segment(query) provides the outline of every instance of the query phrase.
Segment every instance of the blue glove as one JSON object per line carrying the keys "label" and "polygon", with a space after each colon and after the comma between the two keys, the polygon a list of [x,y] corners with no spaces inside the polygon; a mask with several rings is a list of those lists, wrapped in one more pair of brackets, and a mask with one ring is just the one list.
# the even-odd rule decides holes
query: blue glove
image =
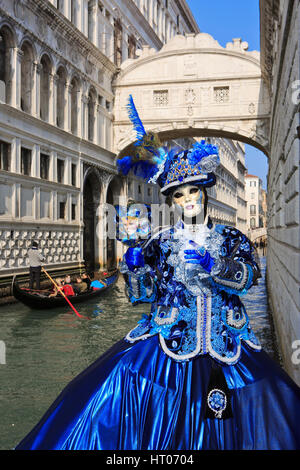
{"label": "blue glove", "polygon": [[129,247],[124,256],[125,258],[126,263],[129,269],[132,271],[136,268],[145,266],[144,258],[141,247]]}
{"label": "blue glove", "polygon": [[211,256],[205,249],[204,247],[200,247],[198,244],[193,241],[189,241],[190,245],[196,246],[194,250],[184,250],[185,256],[186,261],[187,259],[187,263],[200,264],[203,268],[205,270],[209,273],[210,273],[212,268],[215,263],[215,260]]}

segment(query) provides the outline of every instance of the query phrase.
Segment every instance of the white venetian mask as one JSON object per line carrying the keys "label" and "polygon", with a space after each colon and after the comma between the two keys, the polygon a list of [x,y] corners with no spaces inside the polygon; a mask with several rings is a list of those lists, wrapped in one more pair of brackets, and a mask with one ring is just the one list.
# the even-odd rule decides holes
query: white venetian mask
{"label": "white venetian mask", "polygon": [[[194,185],[185,184],[181,186],[174,191],[172,195],[172,202],[175,206],[176,211],[185,218],[191,219],[197,216],[197,222],[203,223],[204,217],[204,208],[205,196],[204,192],[202,188]],[[201,220],[198,220],[200,216]]]}

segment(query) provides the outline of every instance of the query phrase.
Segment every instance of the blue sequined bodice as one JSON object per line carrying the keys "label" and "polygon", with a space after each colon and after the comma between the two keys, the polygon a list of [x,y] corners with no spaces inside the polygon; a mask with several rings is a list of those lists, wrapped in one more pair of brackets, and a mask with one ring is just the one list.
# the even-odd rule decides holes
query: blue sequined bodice
{"label": "blue sequined bodice", "polygon": [[[209,354],[220,362],[232,364],[239,360],[242,340],[255,349],[261,349],[259,343],[251,329],[248,317],[240,297],[248,290],[259,275],[259,268],[255,259],[253,249],[248,239],[236,229],[219,225],[210,229],[205,224],[197,227],[185,227],[180,225],[161,232],[146,243],[143,250],[146,264],[144,268],[139,268],[134,272],[130,272],[124,263],[120,270],[124,273],[130,302],[152,302],[150,315],[144,315],[138,324],[125,338],[132,342],[158,334],[161,346],[165,353],[176,360],[185,361],[202,354]],[[209,274],[199,265],[187,263],[184,258],[184,252],[188,247],[191,239],[205,248],[215,260],[213,271]]]}

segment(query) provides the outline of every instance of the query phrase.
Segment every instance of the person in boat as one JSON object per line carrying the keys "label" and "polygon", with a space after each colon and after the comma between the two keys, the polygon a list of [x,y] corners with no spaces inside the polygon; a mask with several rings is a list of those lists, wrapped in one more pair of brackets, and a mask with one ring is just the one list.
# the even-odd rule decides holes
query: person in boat
{"label": "person in boat", "polygon": [[64,279],[63,287],[62,289],[65,295],[68,296],[74,296],[75,294],[75,292],[72,284],[70,275],[66,275]]}
{"label": "person in boat", "polygon": [[90,289],[91,284],[91,280],[89,276],[88,277],[87,273],[83,273],[81,277],[82,281],[83,282],[87,284],[87,288]]}
{"label": "person in boat", "polygon": [[95,290],[103,288],[105,285],[105,283],[98,279],[95,279],[91,282],[90,287],[94,290]]}
{"label": "person in boat", "polygon": [[[142,169],[149,182],[158,184],[163,195],[169,197],[179,217],[177,222],[144,238],[137,232],[121,236],[127,247],[120,269],[124,276],[129,300],[133,304],[151,304],[150,315],[144,314],[136,326],[122,339],[72,381],[63,391],[29,435],[17,446],[17,450],[130,450],[182,451],[191,450],[295,450],[300,448],[300,389],[284,371],[263,350],[250,325],[249,319],[241,298],[256,282],[261,274],[254,247],[246,236],[234,227],[213,224],[207,214],[207,189],[216,183],[215,170],[219,161],[217,148],[202,142],[185,151],[173,152],[163,148],[154,154],[157,159],[146,167],[143,159]],[[124,156],[126,168],[120,166],[120,170],[139,170],[138,161]]]}
{"label": "person in boat", "polygon": [[77,294],[80,294],[86,292],[88,290],[88,286],[86,282],[83,282],[82,278],[79,276],[76,277],[76,282],[74,286],[74,288]]}
{"label": "person in boat", "polygon": [[61,278],[57,278],[55,281],[56,285],[53,290],[53,292],[47,297],[56,297],[56,296],[60,293],[58,292],[63,290],[63,279]]}
{"label": "person in boat", "polygon": [[36,284],[36,290],[40,290],[40,278],[42,262],[45,260],[44,256],[39,252],[38,247],[38,243],[34,241],[33,240],[31,247],[28,251],[29,265],[29,289],[33,289],[34,285],[34,281]]}

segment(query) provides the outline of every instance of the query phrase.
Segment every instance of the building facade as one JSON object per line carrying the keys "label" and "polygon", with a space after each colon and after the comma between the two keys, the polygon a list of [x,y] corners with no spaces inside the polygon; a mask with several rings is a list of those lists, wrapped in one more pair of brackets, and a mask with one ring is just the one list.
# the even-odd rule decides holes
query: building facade
{"label": "building facade", "polygon": [[263,197],[262,180],[257,176],[248,174],[245,176],[246,184],[245,189],[245,193],[247,204],[247,230],[251,230],[259,228],[263,228],[265,225],[264,219],[263,204]]}
{"label": "building facade", "polygon": [[24,0],[0,0],[0,175],[0,261],[1,275],[27,271],[27,251],[33,239],[37,240],[45,256],[48,267],[65,269],[80,264],[85,260],[91,269],[105,265],[113,265],[118,254],[114,240],[106,240],[104,203],[114,204],[127,197],[127,180],[116,175],[112,125],[114,95],[111,85],[121,63],[128,58],[135,58],[143,44],[158,49],[177,32],[199,32],[198,28],[185,1],[150,1]]}
{"label": "building facade", "polygon": [[299,187],[300,183],[299,170],[300,141],[299,120],[299,94],[300,72],[299,54],[300,38],[300,2],[292,0],[260,0],[261,34],[261,64],[265,80],[270,90],[272,112],[270,127],[270,147],[268,181],[268,239],[267,276],[269,299],[272,309],[285,368],[300,385],[299,339],[300,323],[300,232]]}
{"label": "building facade", "polygon": [[208,212],[214,223],[218,223],[226,225],[234,226],[242,232],[246,233],[246,212],[245,189],[245,149],[243,144],[237,141],[233,141],[228,139],[223,139],[211,138],[210,141],[219,148],[220,160],[220,165],[216,171],[217,181],[216,186],[208,189],[209,202],[208,207]]}

